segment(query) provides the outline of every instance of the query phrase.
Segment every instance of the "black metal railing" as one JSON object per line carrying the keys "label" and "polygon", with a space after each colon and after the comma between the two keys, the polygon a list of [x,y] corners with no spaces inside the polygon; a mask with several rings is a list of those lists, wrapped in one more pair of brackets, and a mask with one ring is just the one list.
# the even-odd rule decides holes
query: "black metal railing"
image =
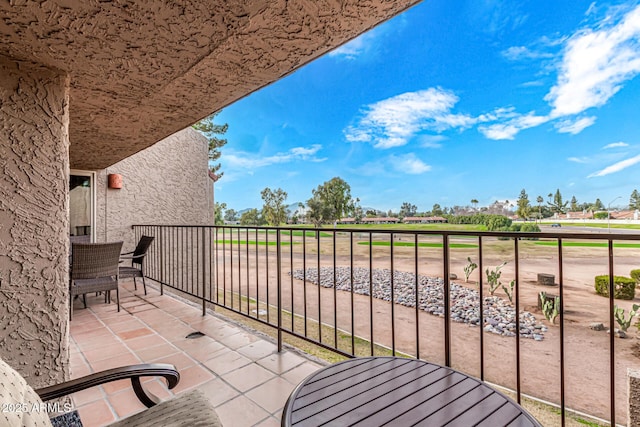
{"label": "black metal railing", "polygon": [[[389,354],[421,358],[452,367],[513,390],[519,404],[524,394],[560,407],[560,424],[565,425],[567,407],[607,420],[613,425],[626,416],[626,390],[623,377],[632,362],[619,356],[616,334],[592,333],[592,342],[581,342],[578,327],[588,331],[584,313],[606,311],[605,326],[615,331],[614,306],[625,302],[615,300],[611,291],[607,303],[593,292],[593,281],[584,280],[585,274],[608,274],[610,290],[614,288],[614,275],[626,275],[640,254],[640,234],[556,232],[543,233],[406,230],[399,229],[207,226],[171,226],[135,225],[136,239],[143,235],[155,236],[145,267],[145,274],[160,284],[201,299],[204,316],[207,303],[222,307],[277,329],[279,350],[285,333],[345,356]],[[532,328],[540,333],[528,333],[531,324],[522,325],[524,311],[531,309],[541,287],[532,280],[536,273],[554,273],[558,278],[557,289],[560,305],[558,326],[539,320]],[[503,309],[495,319],[486,308],[491,303],[487,274],[504,260],[509,262],[502,279],[513,279],[513,301],[507,304],[508,288],[502,293]],[[452,306],[460,299],[452,295],[453,290],[467,296],[463,300],[477,330],[458,322],[460,309],[452,314]],[[469,259],[477,260],[477,269],[471,274],[475,286],[451,279]],[[585,363],[584,352],[602,353],[604,346],[608,356],[608,367],[575,366]],[[497,318],[511,312],[514,326],[491,329]],[[441,295],[442,307],[428,304],[433,294]],[[476,314],[474,300],[482,303]],[[568,297],[567,285],[574,292]],[[573,362],[579,354],[581,362]]]}

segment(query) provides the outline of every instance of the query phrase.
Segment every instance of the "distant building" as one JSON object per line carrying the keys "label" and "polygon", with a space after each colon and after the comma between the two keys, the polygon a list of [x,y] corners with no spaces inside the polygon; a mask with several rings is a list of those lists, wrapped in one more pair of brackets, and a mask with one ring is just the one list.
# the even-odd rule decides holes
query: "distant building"
{"label": "distant building", "polygon": [[342,218],[337,221],[338,224],[356,224],[356,219],[354,218]]}
{"label": "distant building", "polygon": [[405,217],[402,222],[406,224],[410,224],[431,223],[447,223],[448,221],[446,218],[437,216],[432,216],[428,217]]}
{"label": "distant building", "polygon": [[574,211],[568,212],[565,214],[560,214],[559,216],[557,213],[554,217],[558,219],[593,219],[594,215],[593,211],[588,211],[584,210],[586,211]]}
{"label": "distant building", "polygon": [[362,223],[367,224],[395,224],[401,221],[397,218],[393,217],[376,217],[370,218],[366,217],[362,219]]}

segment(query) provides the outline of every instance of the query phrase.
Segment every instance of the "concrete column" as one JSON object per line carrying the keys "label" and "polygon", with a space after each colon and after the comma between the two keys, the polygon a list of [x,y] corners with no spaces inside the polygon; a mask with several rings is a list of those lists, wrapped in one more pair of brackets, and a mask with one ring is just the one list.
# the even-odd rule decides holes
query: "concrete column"
{"label": "concrete column", "polygon": [[33,387],[39,387],[64,381],[69,375],[68,229],[69,117],[69,81],[66,74],[35,65],[23,63],[0,56],[0,357],[20,372]]}
{"label": "concrete column", "polygon": [[640,426],[640,370],[633,369],[629,368],[627,372],[628,382],[628,426],[631,427]]}

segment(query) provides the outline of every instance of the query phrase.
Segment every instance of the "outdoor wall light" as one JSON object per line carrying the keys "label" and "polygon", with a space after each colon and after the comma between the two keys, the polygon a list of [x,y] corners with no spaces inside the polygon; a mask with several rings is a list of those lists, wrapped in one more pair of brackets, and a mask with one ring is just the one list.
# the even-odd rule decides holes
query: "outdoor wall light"
{"label": "outdoor wall light", "polygon": [[108,177],[108,188],[113,189],[121,189],[123,185],[123,180],[122,175],[118,174],[109,174]]}

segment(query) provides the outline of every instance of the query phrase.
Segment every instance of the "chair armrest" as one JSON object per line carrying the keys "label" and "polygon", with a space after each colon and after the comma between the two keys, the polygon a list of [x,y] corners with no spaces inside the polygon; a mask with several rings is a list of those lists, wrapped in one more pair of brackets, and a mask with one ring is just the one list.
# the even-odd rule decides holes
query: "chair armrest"
{"label": "chair armrest", "polygon": [[165,378],[169,389],[174,388],[178,383],[180,379],[180,374],[173,365],[167,364],[140,364],[120,367],[107,370],[69,381],[59,384],[35,390],[42,400],[46,401],[61,397],[96,386],[114,381],[131,378],[133,389],[140,402],[149,407],[155,406],[158,402],[156,397],[149,393],[145,392],[140,383],[140,378],[150,376],[161,376]]}
{"label": "chair armrest", "polygon": [[122,256],[121,254],[120,259],[122,260],[126,260],[143,258],[147,255],[145,254],[142,254],[138,255],[130,255]]}
{"label": "chair armrest", "polygon": [[121,257],[123,255],[129,255],[134,253],[134,251],[129,251],[131,252],[121,253]]}

